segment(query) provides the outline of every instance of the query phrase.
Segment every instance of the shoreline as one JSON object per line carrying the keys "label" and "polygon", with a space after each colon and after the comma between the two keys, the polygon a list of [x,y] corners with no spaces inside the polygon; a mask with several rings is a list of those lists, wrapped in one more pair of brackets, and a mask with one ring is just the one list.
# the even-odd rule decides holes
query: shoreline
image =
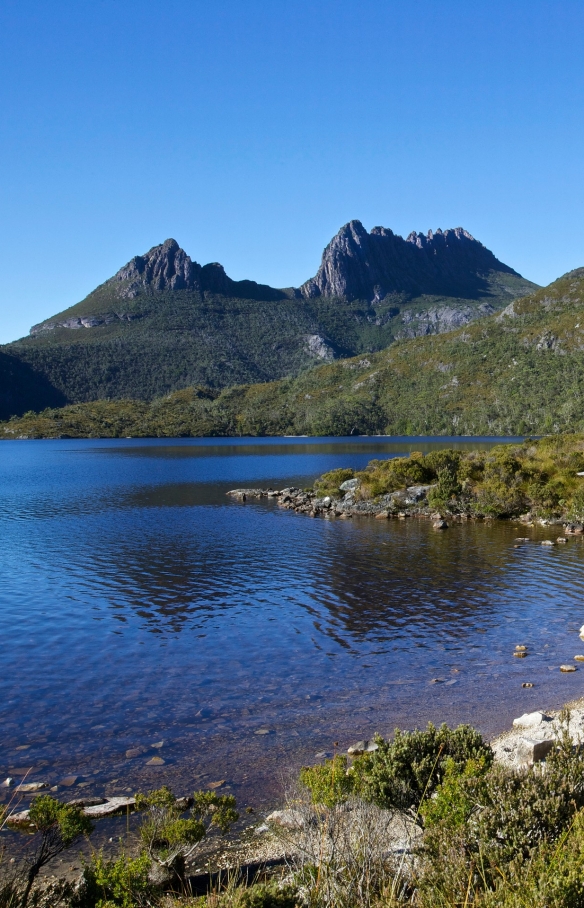
{"label": "shoreline", "polygon": [[430,485],[420,485],[384,495],[375,500],[356,500],[349,489],[342,499],[321,495],[313,489],[285,488],[280,490],[252,488],[241,488],[230,490],[225,494],[242,503],[249,501],[265,499],[274,500],[278,507],[314,518],[319,517],[326,519],[348,519],[363,517],[378,519],[397,519],[418,518],[432,520],[436,530],[448,529],[448,521],[457,523],[502,521],[508,523],[515,523],[524,527],[563,527],[565,535],[584,535],[584,524],[571,521],[567,517],[535,518],[530,513],[518,516],[499,517],[453,512],[446,508],[436,509],[427,505],[427,495]]}

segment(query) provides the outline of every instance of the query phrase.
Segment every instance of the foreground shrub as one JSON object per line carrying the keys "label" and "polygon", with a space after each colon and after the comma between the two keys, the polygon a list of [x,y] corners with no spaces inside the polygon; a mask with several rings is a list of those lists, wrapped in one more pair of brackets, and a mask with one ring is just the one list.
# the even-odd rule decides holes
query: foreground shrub
{"label": "foreground shrub", "polygon": [[461,771],[452,761],[446,765],[445,775],[432,800],[423,804],[421,810],[425,823],[423,859],[424,871],[419,882],[421,904],[431,906],[438,904],[458,904],[458,899],[481,897],[481,893],[501,891],[502,882],[512,878],[523,878],[539,849],[549,858],[551,848],[564,837],[584,805],[584,752],[574,747],[567,736],[567,722],[556,749],[543,764],[513,772],[499,766],[492,766],[487,772],[482,764],[470,760]]}
{"label": "foreground shrub", "polygon": [[338,804],[344,803],[353,792],[355,785],[355,775],[347,772],[347,757],[337,754],[333,759],[327,760],[322,764],[303,768],[300,773],[300,782],[310,793],[313,804],[331,808]]}
{"label": "foreground shrub", "polygon": [[32,802],[30,809],[30,820],[36,829],[32,842],[33,856],[27,867],[23,870],[24,884],[21,897],[18,902],[19,908],[26,908],[34,883],[42,869],[81,837],[90,834],[94,826],[78,807],[66,805],[47,795],[36,797]]}
{"label": "foreground shrub", "polygon": [[107,861],[101,851],[94,854],[90,864],[84,868],[82,892],[83,896],[83,908],[138,908],[151,904],[152,888],[149,881],[150,860],[143,854],[134,859],[128,857],[123,853],[115,860]]}
{"label": "foreground shrub", "polygon": [[151,874],[151,879],[161,884],[170,883],[182,885],[184,881],[185,863],[211,828],[217,829],[222,833],[226,833],[238,818],[235,797],[228,795],[221,796],[209,791],[195,792],[191,809],[188,817],[182,817],[186,809],[167,786],[144,795],[136,794],[136,808],[146,812],[140,828],[140,836],[145,853],[157,872]]}
{"label": "foreground shrub", "polygon": [[355,761],[356,785],[364,798],[382,807],[413,811],[418,821],[423,822],[418,810],[423,799],[429,798],[442,781],[449,766],[462,770],[469,760],[482,761],[481,765],[488,769],[494,759],[492,749],[483,739],[481,734],[468,725],[462,725],[453,730],[444,724],[439,728],[429,723],[427,729],[404,733],[397,728],[392,742],[377,738],[378,750],[371,754],[367,754]]}

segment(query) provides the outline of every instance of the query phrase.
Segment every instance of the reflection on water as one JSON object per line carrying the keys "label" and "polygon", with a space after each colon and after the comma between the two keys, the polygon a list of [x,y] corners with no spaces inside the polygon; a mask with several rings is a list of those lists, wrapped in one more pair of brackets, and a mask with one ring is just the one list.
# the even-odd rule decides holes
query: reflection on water
{"label": "reflection on water", "polygon": [[[317,521],[279,509],[272,501],[242,504],[231,501],[224,492],[241,485],[309,485],[318,474],[338,466],[361,467],[371,458],[453,443],[409,440],[330,440],[126,441],[5,442],[0,448],[0,537],[0,618],[3,641],[1,771],[15,775],[33,766],[33,778],[57,783],[71,773],[79,778],[72,791],[107,794],[169,781],[180,792],[224,777],[237,795],[257,803],[272,798],[280,767],[309,760],[332,744],[429,721],[471,721],[490,733],[505,727],[516,714],[581,695],[583,673],[561,676],[557,667],[579,651],[577,631],[584,620],[582,569],[584,545],[578,538],[550,550],[535,543],[553,530],[532,530],[534,543],[514,548],[515,526],[473,521],[436,534],[427,521]],[[510,655],[517,643],[529,643],[531,656],[521,662]],[[146,765],[155,753],[166,759],[162,769]]]}

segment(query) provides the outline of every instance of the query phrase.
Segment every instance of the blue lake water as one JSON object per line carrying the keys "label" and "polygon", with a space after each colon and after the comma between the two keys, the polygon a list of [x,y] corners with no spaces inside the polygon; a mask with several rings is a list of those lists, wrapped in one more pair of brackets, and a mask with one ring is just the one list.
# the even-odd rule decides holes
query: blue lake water
{"label": "blue lake water", "polygon": [[[472,522],[436,534],[427,521],[315,520],[279,509],[273,501],[235,503],[224,493],[240,486],[307,486],[324,471],[340,466],[362,467],[371,459],[442,446],[487,447],[492,440],[358,439],[100,440],[18,441],[0,444],[0,629],[2,640],[0,773],[50,782],[60,791],[109,795],[168,782],[180,794],[222,779],[244,804],[265,805],[276,799],[282,773],[360,738],[432,721],[471,722],[490,735],[504,729],[519,713],[560,703],[584,694],[584,671],[562,676],[557,668],[583,649],[577,632],[584,619],[584,546],[580,537],[548,550],[536,542],[559,535],[554,528],[524,530],[508,523]],[[527,660],[511,657],[516,643],[531,648]],[[513,547],[517,535],[531,535],[534,543]],[[148,763],[156,754],[166,761],[159,767]]]}

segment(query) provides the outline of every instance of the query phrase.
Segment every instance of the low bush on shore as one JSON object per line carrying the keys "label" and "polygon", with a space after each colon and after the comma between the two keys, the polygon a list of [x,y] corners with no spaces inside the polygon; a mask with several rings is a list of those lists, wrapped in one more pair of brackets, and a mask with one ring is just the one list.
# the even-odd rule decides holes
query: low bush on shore
{"label": "low bush on shore", "polygon": [[339,487],[348,479],[358,479],[355,500],[374,499],[418,485],[432,486],[428,491],[428,503],[431,508],[472,515],[491,517],[515,517],[528,512],[536,518],[564,517],[577,522],[584,521],[584,477],[577,475],[584,472],[584,438],[579,435],[564,435],[497,446],[488,451],[470,451],[442,450],[424,454],[415,452],[406,457],[371,461],[362,472],[338,469],[323,475],[314,485],[319,494],[342,499],[344,493]]}
{"label": "low bush on shore", "polygon": [[[222,889],[199,898],[191,896],[183,860],[213,824],[224,832],[236,818],[233,798],[206,793],[196,796],[186,819],[182,804],[165,788],[143,797],[142,848],[139,854],[107,861],[100,852],[94,854],[77,888],[67,884],[44,892],[26,884],[30,878],[23,864],[20,877],[5,875],[0,888],[0,908],[20,908],[27,903],[42,908],[253,908],[494,908],[584,908],[584,749],[574,745],[568,733],[569,713],[565,713],[556,728],[556,745],[544,763],[510,769],[494,762],[492,748],[469,726],[434,728],[396,733],[391,743],[376,738],[377,749],[350,760],[341,755],[304,769],[287,796],[287,823],[273,827],[289,860],[283,877],[242,886],[232,877]],[[40,844],[50,828],[59,846],[87,831],[78,816],[60,816],[61,805],[46,796],[36,802],[47,823],[38,833]],[[160,866],[169,872],[160,879]]]}

